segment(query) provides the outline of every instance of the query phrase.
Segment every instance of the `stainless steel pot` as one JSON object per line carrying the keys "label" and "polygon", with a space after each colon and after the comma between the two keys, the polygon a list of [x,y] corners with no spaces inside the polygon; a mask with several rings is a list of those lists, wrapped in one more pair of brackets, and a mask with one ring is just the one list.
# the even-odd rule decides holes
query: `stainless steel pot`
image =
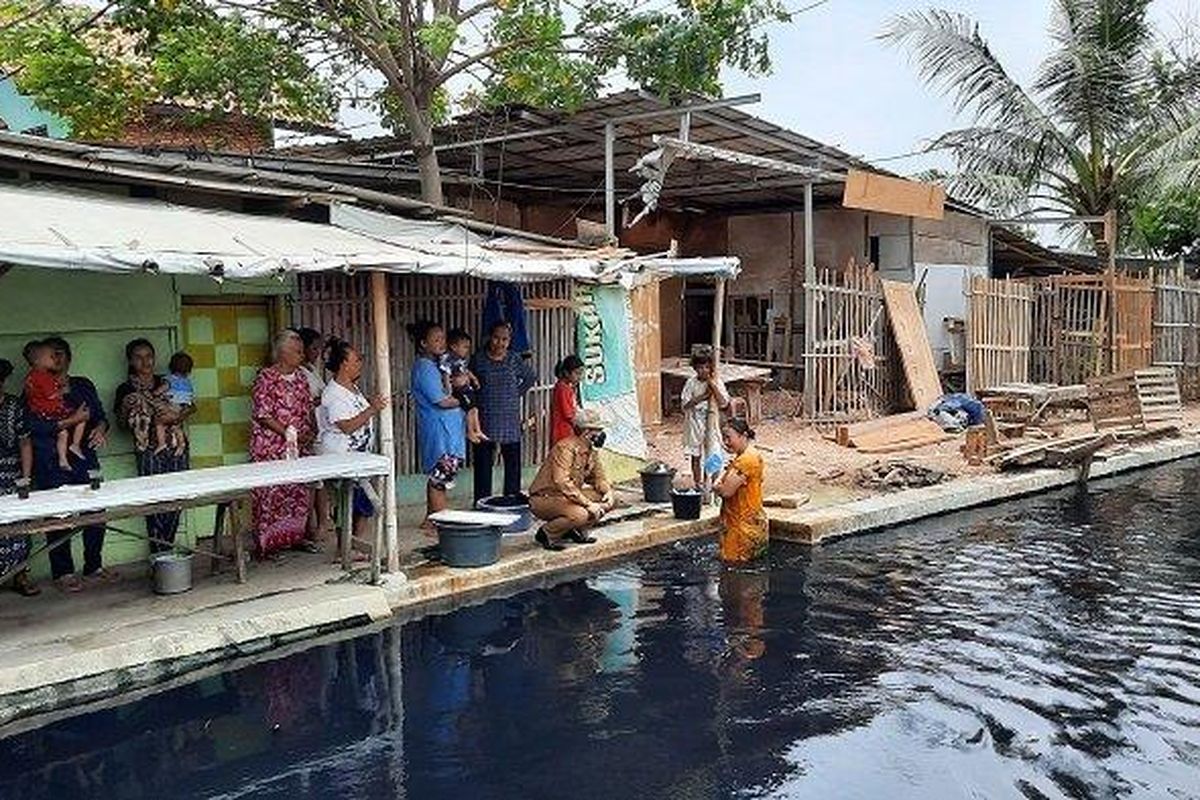
{"label": "stainless steel pot", "polygon": [[155,593],[167,595],[185,592],[192,588],[192,571],[193,555],[182,553],[164,553],[152,557],[153,588]]}

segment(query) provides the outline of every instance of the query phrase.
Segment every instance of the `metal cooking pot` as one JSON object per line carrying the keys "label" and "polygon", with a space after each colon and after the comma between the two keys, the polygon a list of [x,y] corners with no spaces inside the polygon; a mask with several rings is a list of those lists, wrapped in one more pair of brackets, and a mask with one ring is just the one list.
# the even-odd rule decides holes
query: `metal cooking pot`
{"label": "metal cooking pot", "polygon": [[166,595],[175,594],[189,591],[192,587],[192,571],[193,555],[188,553],[163,553],[152,557],[153,588],[155,593]]}

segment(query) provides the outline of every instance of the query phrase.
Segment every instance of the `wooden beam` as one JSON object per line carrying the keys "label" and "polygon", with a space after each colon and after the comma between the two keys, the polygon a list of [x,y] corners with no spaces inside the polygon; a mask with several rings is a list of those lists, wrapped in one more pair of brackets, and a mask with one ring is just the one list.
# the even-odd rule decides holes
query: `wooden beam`
{"label": "wooden beam", "polygon": [[[399,572],[399,559],[396,484],[396,462],[393,409],[390,403],[379,412],[379,437],[380,453],[389,459],[389,471],[386,480],[382,481],[384,513],[384,535],[387,558],[387,572],[393,573]],[[371,273],[373,339],[375,364],[376,390],[381,396],[391,399],[393,395],[387,288],[387,277],[385,273],[376,271]],[[352,536],[352,531],[344,531],[343,536]],[[375,552],[372,557],[377,561],[380,553]]]}

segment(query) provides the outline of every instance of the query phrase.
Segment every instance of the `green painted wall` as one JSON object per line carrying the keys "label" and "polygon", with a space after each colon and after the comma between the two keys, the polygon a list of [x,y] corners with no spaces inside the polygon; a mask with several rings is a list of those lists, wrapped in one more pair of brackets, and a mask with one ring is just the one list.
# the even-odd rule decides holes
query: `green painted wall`
{"label": "green painted wall", "polygon": [[32,100],[18,92],[15,85],[11,79],[0,79],[0,119],[4,120],[11,131],[20,132],[45,125],[50,138],[61,139],[69,136],[70,126],[66,121],[37,107]]}
{"label": "green painted wall", "polygon": [[[109,414],[116,387],[125,379],[124,344],[134,337],[146,337],[156,345],[161,369],[180,341],[181,303],[185,296],[286,294],[292,290],[290,281],[227,281],[220,285],[204,277],[136,276],[17,268],[0,277],[0,357],[9,359],[17,368],[5,390],[19,393],[25,365],[20,353],[25,342],[57,333],[71,342],[74,356],[73,373],[92,379]],[[132,442],[124,432],[114,426],[113,436],[101,459],[106,479],[133,476]],[[147,547],[142,540],[110,532],[105,544],[106,563],[122,563],[144,559]],[[186,543],[211,532],[212,511],[203,509],[188,513],[180,539]],[[38,576],[48,575],[48,562],[43,554],[33,565]],[[140,520],[116,523],[117,527],[143,531]]]}

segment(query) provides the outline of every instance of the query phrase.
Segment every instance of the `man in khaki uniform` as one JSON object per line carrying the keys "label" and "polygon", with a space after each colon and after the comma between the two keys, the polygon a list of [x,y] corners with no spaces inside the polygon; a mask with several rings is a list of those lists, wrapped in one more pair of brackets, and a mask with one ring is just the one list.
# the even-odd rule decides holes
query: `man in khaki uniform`
{"label": "man in khaki uniform", "polygon": [[596,410],[584,409],[577,412],[573,420],[574,435],[554,445],[529,489],[530,507],[534,515],[546,523],[538,531],[534,539],[546,550],[563,551],[562,538],[580,544],[595,543],[595,538],[586,534],[586,530],[596,525],[613,506],[613,493],[598,457],[598,449],[603,445],[604,437],[603,425]]}

